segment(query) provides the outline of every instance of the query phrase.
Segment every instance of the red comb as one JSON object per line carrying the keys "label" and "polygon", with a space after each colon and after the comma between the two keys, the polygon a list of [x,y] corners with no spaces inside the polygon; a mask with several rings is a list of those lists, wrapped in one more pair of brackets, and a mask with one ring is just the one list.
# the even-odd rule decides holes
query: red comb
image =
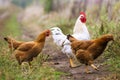
{"label": "red comb", "polygon": [[86,14],[84,12],[80,12],[80,15],[84,15],[86,18]]}

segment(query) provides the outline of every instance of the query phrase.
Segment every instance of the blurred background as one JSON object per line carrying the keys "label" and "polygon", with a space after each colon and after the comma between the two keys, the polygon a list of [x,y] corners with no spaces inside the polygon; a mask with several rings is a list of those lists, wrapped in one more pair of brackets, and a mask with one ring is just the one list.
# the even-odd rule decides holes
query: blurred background
{"label": "blurred background", "polygon": [[[92,38],[93,39],[104,34],[110,33],[114,35],[115,40],[112,44],[112,46],[108,46],[108,48],[105,52],[104,56],[102,58],[109,60],[105,63],[111,65],[110,71],[120,72],[120,46],[120,0],[0,0],[0,49],[1,47],[0,54],[0,71],[4,70],[3,71],[4,74],[3,75],[1,71],[0,73],[0,77],[1,75],[5,78],[1,80],[15,80],[14,77],[17,78],[18,78],[17,74],[15,77],[13,74],[15,74],[20,71],[19,70],[15,72],[11,72],[12,77],[11,78],[12,79],[7,79],[5,76],[9,77],[9,72],[6,73],[6,72],[13,68],[12,67],[8,69],[7,67],[10,65],[9,62],[10,60],[12,63],[11,58],[7,60],[5,59],[9,58],[10,54],[5,54],[8,53],[8,49],[6,50],[7,47],[3,40],[3,37],[6,36],[11,36],[17,38],[17,39],[26,40],[26,41],[31,40],[37,36],[41,30],[48,29],[52,27],[56,26],[60,27],[65,34],[72,33],[74,25],[79,15],[80,11],[84,11],[86,13],[87,17],[87,21],[86,25],[89,31]],[[4,55],[5,57],[3,58],[2,56]],[[17,63],[13,63],[13,65],[15,64]]]}
{"label": "blurred background", "polygon": [[[100,28],[102,24],[104,27],[105,22],[110,22],[112,21],[114,23],[110,23],[107,25],[111,24],[109,25],[115,27],[117,26],[114,24],[119,24],[120,18],[119,16],[120,12],[120,0],[63,0],[65,1],[57,0],[0,0],[0,28],[2,28],[4,26],[1,24],[5,23],[6,19],[7,21],[9,17],[13,16],[17,19],[18,25],[21,24],[24,26],[25,24],[32,23],[30,24],[35,23],[32,21],[38,22],[41,27],[42,24],[42,27],[47,27],[58,26],[62,28],[64,32],[64,28],[67,28],[69,33],[70,29],[72,29],[78,16],[79,16],[80,11],[82,11],[86,12],[87,16],[87,24],[88,28],[94,27],[92,26],[97,26],[97,28]],[[90,33],[93,34],[94,34],[93,31],[90,30]],[[66,31],[65,33],[67,33]]]}

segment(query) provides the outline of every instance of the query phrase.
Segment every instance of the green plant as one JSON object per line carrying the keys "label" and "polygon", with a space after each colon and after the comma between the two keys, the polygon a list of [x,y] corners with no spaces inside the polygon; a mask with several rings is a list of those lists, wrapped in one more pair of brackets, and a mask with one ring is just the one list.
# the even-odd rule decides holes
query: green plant
{"label": "green plant", "polygon": [[47,55],[41,54],[40,54],[35,62],[33,59],[32,65],[33,63],[33,67],[30,69],[32,70],[31,73],[26,75],[25,73],[24,75],[21,69],[21,66],[18,65],[18,63],[13,55],[10,51],[8,47],[8,45],[2,38],[5,36],[9,36],[7,35],[14,37],[20,38],[21,34],[19,23],[17,21],[16,15],[10,15],[12,16],[8,17],[8,20],[5,20],[4,24],[5,22],[5,24],[1,32],[2,33],[2,37],[0,37],[0,49],[1,47],[0,52],[0,80],[46,80],[44,79],[49,80],[59,80],[60,76],[64,74],[63,72],[58,71],[53,68],[49,67],[49,65],[45,65],[45,63],[43,66],[43,62],[47,60],[46,59],[49,57]]}
{"label": "green plant", "polygon": [[[117,19],[119,18],[119,17],[115,15],[116,16],[112,16],[112,20],[109,19],[108,13],[107,13],[105,8],[103,7],[100,13],[101,13],[97,21],[91,20],[93,21],[90,21],[86,22],[90,25],[89,30],[91,33],[91,35],[92,39],[97,38],[102,35],[107,34],[113,34],[114,38],[114,41],[111,41],[108,45],[108,46],[104,52],[103,57],[102,55],[102,59],[104,59],[104,63],[110,66],[109,67],[108,69],[111,71],[115,71],[114,72],[118,71],[118,72],[120,71],[119,66],[120,68],[120,58],[119,60],[120,56],[120,49],[119,51],[120,47],[120,34],[119,36],[120,32],[119,33],[120,29],[120,21],[119,23]],[[117,6],[117,10],[118,10],[118,8],[119,10],[118,5],[114,5]],[[116,13],[117,15],[118,11]],[[114,8],[116,8],[115,6]]]}
{"label": "green plant", "polygon": [[16,36],[20,36],[21,32],[20,30],[19,23],[17,21],[16,15],[15,14],[11,15],[5,22],[5,25],[3,26],[5,26],[2,32],[0,33],[4,36],[8,36],[9,35],[10,36],[11,35],[15,37]]}
{"label": "green plant", "polygon": [[53,0],[44,0],[44,8],[45,12],[50,12],[52,10],[52,6]]}

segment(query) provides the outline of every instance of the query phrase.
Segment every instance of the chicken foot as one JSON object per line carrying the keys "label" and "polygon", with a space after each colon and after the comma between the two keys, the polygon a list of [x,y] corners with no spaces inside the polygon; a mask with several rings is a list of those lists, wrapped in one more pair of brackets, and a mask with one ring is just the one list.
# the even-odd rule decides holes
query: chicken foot
{"label": "chicken foot", "polygon": [[69,54],[67,55],[70,60],[70,65],[72,68],[79,67],[81,65],[80,62],[79,62],[74,54]]}
{"label": "chicken foot", "polygon": [[98,71],[100,70],[93,64],[89,65],[94,69]]}
{"label": "chicken foot", "polygon": [[22,62],[21,67],[23,74],[26,75],[31,73],[31,67],[30,62]]}
{"label": "chicken foot", "polygon": [[86,66],[85,70],[87,74],[93,73],[88,69],[88,66]]}
{"label": "chicken foot", "polygon": [[81,66],[80,65],[80,64],[77,60],[77,59],[70,58],[70,66],[73,68]]}
{"label": "chicken foot", "polygon": [[75,67],[77,66],[73,63],[73,59],[70,59],[70,65],[71,67]]}
{"label": "chicken foot", "polygon": [[[94,69],[98,71],[100,70],[93,64],[89,65]],[[87,65],[85,70],[87,74],[88,72],[88,74],[91,73],[92,73],[88,68],[88,67]]]}

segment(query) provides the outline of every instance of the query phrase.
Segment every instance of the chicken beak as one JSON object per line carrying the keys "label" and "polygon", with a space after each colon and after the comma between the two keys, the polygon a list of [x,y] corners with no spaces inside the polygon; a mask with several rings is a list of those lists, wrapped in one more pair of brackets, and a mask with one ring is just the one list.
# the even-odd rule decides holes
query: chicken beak
{"label": "chicken beak", "polygon": [[47,32],[46,36],[48,36],[52,33],[51,32],[52,31]]}
{"label": "chicken beak", "polygon": [[50,30],[47,34],[47,36],[51,35],[51,31]]}

